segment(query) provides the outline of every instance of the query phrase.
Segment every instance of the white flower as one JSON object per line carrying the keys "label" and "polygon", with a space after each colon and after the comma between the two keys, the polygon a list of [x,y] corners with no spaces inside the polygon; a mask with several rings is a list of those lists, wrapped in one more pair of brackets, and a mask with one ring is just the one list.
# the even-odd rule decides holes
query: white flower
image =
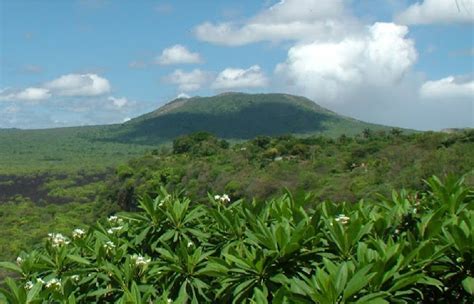
{"label": "white flower", "polygon": [[74,282],[78,282],[80,280],[80,276],[76,274],[77,275],[72,275],[71,277],[71,281],[72,279]]}
{"label": "white flower", "polygon": [[30,290],[34,285],[32,281],[29,281],[25,283],[25,289]]}
{"label": "white flower", "polygon": [[190,240],[187,244],[187,246],[188,248],[194,245],[195,244],[191,241]]}
{"label": "white flower", "polygon": [[39,278],[37,278],[36,281],[42,283],[40,284],[45,284],[45,281],[43,279]]}
{"label": "white flower", "polygon": [[60,289],[61,287],[61,279],[58,279],[54,278],[50,280],[45,284],[46,288],[56,289]]}
{"label": "white flower", "polygon": [[228,203],[230,202],[230,198],[227,194],[223,194],[220,200],[222,200],[220,201],[224,203]]}
{"label": "white flower", "polygon": [[349,221],[351,219],[343,214],[340,214],[336,216],[335,221],[339,222],[344,225],[345,223],[346,225]]}
{"label": "white flower", "polygon": [[173,303],[173,300],[169,298],[168,297],[167,302],[168,304]]}
{"label": "white flower", "polygon": [[110,216],[108,219],[109,222],[112,223],[121,224],[123,223],[123,219],[122,219],[117,216]]}
{"label": "white flower", "polygon": [[138,255],[134,254],[133,256],[132,254],[132,260],[134,260],[135,265],[138,266],[144,266],[151,262],[151,260],[149,257],[148,259],[140,255]]}
{"label": "white flower", "polygon": [[116,226],[118,227],[113,227],[107,230],[108,235],[109,234],[112,234],[117,231],[119,231],[124,227],[122,226]]}
{"label": "white flower", "polygon": [[109,252],[116,247],[114,243],[110,241],[107,241],[103,246],[106,250],[106,252]]}
{"label": "white flower", "polygon": [[85,231],[82,229],[77,228],[73,230],[72,235],[73,239],[78,239],[82,238],[85,234]]}
{"label": "white flower", "polygon": [[219,201],[223,203],[229,203],[230,201],[230,197],[226,194],[221,195],[223,196],[217,195],[215,195],[214,198],[216,201]]}
{"label": "white flower", "polygon": [[70,242],[68,239],[61,234],[59,233],[48,233],[49,239],[52,245],[52,247],[58,247],[69,244]]}
{"label": "white flower", "polygon": [[16,259],[16,263],[19,265],[21,265],[23,262],[23,260],[19,255]]}

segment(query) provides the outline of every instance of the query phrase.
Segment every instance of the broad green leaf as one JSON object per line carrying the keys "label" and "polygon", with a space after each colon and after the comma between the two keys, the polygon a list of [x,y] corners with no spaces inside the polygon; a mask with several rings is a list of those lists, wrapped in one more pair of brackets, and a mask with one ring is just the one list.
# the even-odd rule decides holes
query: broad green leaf
{"label": "broad green leaf", "polygon": [[467,277],[462,281],[462,285],[465,291],[472,295],[474,295],[474,278],[472,277]]}

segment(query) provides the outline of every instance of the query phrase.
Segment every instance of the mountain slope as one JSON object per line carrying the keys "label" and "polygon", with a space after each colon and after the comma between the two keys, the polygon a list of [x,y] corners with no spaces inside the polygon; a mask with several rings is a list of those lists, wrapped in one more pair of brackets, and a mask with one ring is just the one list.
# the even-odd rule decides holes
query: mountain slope
{"label": "mountain slope", "polygon": [[126,123],[115,139],[120,141],[145,142],[157,142],[169,140],[181,135],[199,131],[208,131],[222,138],[235,139],[246,139],[261,135],[300,134],[298,135],[321,134],[337,136],[342,134],[351,135],[357,134],[368,128],[374,130],[385,130],[389,127],[367,123],[339,115],[318,105],[307,98],[284,94],[259,94],[225,93],[216,96],[208,97],[195,97],[187,99],[177,99],[152,112],[136,118]]}

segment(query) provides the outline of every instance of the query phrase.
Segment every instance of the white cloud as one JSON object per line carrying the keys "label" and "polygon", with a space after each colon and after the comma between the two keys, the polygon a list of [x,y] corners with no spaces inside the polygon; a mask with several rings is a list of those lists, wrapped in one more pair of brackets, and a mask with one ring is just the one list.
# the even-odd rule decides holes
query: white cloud
{"label": "white cloud", "polygon": [[196,37],[201,40],[212,43],[230,46],[237,46],[262,41],[269,41],[276,42],[286,40],[329,39],[333,39],[345,34],[357,27],[357,21],[345,12],[343,0],[322,1],[318,0],[283,0],[278,3],[263,11],[241,24],[233,22],[226,22],[214,24],[209,22],[205,22],[194,29]]}
{"label": "white cloud", "polygon": [[111,101],[114,106],[120,109],[121,108],[128,104],[128,100],[124,97],[120,98],[112,97],[114,96],[110,96],[109,95],[108,100]]}
{"label": "white cloud", "polygon": [[181,64],[185,64],[200,63],[203,61],[199,53],[191,52],[185,47],[178,44],[171,47],[167,48],[162,51],[161,55],[156,58],[155,63],[162,65]]}
{"label": "white cloud", "polygon": [[104,94],[109,92],[111,88],[108,80],[99,76],[96,74],[92,74],[72,74],[64,75],[45,84],[44,87],[50,89],[55,95],[62,96],[95,96]]}
{"label": "white cloud", "polygon": [[456,23],[474,23],[474,2],[471,0],[423,0],[425,1],[415,3],[410,6],[395,18],[396,21],[403,24],[415,24]]}
{"label": "white cloud", "polygon": [[201,88],[205,84],[209,81],[210,75],[208,72],[203,71],[199,69],[195,69],[190,72],[186,72],[181,70],[182,69],[177,69],[171,74],[166,77],[165,80],[173,84],[177,84],[180,91],[188,92],[197,90]]}
{"label": "white cloud", "polygon": [[354,99],[351,93],[359,87],[375,86],[380,87],[386,87],[397,83],[412,66],[417,58],[417,53],[412,40],[406,38],[408,31],[407,27],[389,23],[375,23],[359,35],[351,36],[337,42],[323,42],[317,41],[310,43],[301,43],[289,49],[287,61],[276,66],[275,72],[286,80],[287,84],[297,87],[312,98],[327,103]]}
{"label": "white cloud", "polygon": [[177,95],[175,99],[189,99],[190,97],[191,96],[185,93],[181,93]]}
{"label": "white cloud", "polygon": [[474,100],[474,79],[465,77],[459,77],[450,76],[438,80],[430,81],[426,81],[422,86],[420,90],[420,94],[422,98],[429,99],[434,99],[445,100],[449,101],[454,99],[455,100],[463,99]]}
{"label": "white cloud", "polygon": [[227,90],[249,88],[254,88],[263,87],[267,85],[268,81],[261,69],[258,65],[254,65],[247,69],[227,68],[220,72],[212,85],[212,88],[218,90]]}
{"label": "white cloud", "polygon": [[10,90],[2,90],[0,93],[0,100],[11,101],[39,101],[47,99],[51,97],[51,93],[48,89],[36,87],[30,87],[23,90],[9,93]]}

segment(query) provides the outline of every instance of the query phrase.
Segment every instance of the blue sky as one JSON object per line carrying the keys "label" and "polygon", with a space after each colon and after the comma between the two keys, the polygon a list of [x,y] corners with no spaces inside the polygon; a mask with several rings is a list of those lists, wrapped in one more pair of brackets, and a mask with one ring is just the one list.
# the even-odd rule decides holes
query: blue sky
{"label": "blue sky", "polygon": [[0,0],[0,128],[39,128],[95,124],[118,123],[152,110],[178,96],[206,96],[228,91],[259,92],[283,92],[305,96],[334,111],[370,122],[424,130],[454,127],[474,127],[474,29],[474,0],[359,0],[213,1],[176,1],[52,0],[48,1]]}

